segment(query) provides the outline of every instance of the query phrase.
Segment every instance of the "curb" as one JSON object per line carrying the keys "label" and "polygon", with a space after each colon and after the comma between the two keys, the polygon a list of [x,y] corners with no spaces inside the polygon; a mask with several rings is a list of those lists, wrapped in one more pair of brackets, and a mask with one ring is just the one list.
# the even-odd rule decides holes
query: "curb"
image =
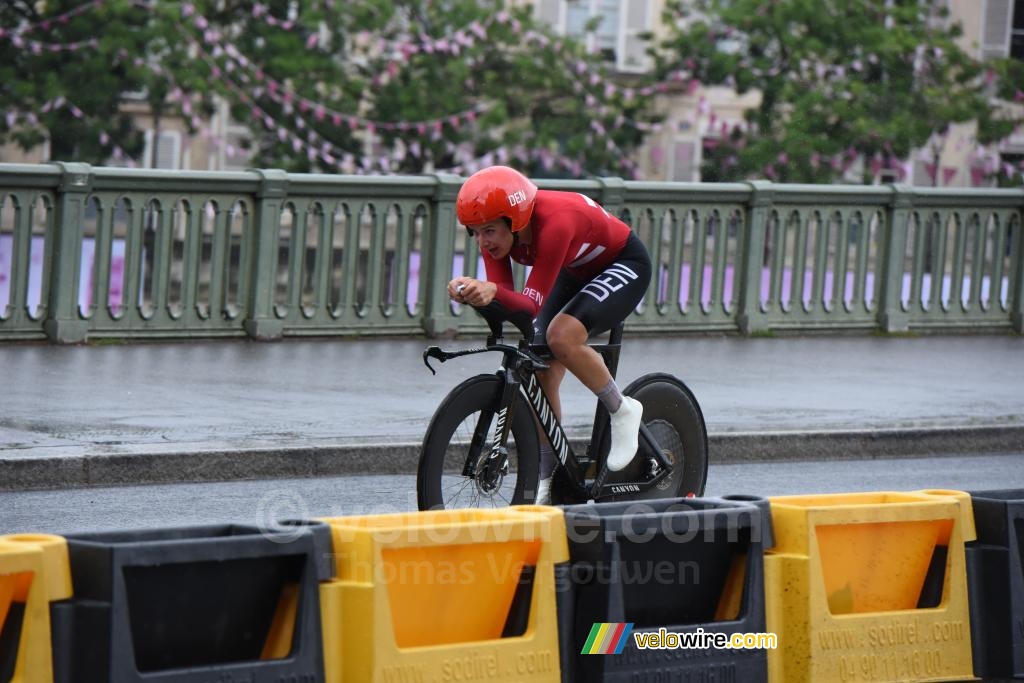
{"label": "curb", "polygon": [[[289,447],[226,448],[186,451],[143,452],[128,454],[98,454],[0,459],[0,491],[13,491],[288,478],[300,478],[373,474],[415,474],[421,443],[367,443]],[[731,432],[708,435],[712,464],[798,460],[845,460],[895,458],[1011,452],[1024,452],[1024,425],[994,426],[826,431]],[[585,440],[571,439],[574,450],[585,450]]]}

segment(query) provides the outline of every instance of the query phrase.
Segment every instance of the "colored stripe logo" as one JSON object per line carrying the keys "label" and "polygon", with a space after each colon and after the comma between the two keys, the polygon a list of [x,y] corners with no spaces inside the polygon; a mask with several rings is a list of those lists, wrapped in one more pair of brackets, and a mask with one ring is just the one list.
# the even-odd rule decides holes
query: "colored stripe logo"
{"label": "colored stripe logo", "polygon": [[595,623],[580,654],[620,654],[627,643],[634,624],[618,622],[619,623]]}

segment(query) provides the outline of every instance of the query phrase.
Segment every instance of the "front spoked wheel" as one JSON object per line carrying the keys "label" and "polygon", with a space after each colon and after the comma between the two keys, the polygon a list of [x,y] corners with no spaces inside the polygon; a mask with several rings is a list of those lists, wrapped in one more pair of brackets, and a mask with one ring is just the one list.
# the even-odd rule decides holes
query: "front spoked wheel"
{"label": "front spoked wheel", "polygon": [[[671,463],[672,471],[645,490],[616,495],[614,500],[640,500],[672,497],[699,496],[704,493],[708,468],[708,442],[704,418],[695,397],[685,384],[671,374],[655,373],[642,376],[627,387],[623,393],[636,399],[643,405],[643,421],[653,436],[666,460]],[[630,465],[620,472],[609,475],[605,483],[650,481],[658,474],[658,466],[645,440],[641,436],[639,452]],[[606,430],[602,453],[607,453],[607,436],[610,431]]]}
{"label": "front spoked wheel", "polygon": [[418,504],[421,510],[444,508],[485,507],[499,507],[532,502],[535,494],[538,465],[538,440],[528,403],[520,393],[516,394],[507,446],[508,458],[490,459],[492,447],[499,431],[502,385],[496,375],[478,375],[460,384],[442,402],[428,427],[421,450],[417,480]]}

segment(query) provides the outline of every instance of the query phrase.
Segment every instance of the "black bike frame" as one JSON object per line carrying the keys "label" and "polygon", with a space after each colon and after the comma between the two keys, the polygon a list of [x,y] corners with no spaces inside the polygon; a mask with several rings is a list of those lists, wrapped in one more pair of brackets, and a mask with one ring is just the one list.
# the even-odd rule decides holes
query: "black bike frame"
{"label": "black bike frame", "polygon": [[[488,457],[488,463],[506,463],[508,457],[507,442],[516,403],[515,394],[520,391],[524,394],[568,479],[575,487],[577,495],[583,500],[591,498],[596,500],[610,495],[639,493],[655,485],[672,471],[672,466],[665,457],[653,436],[642,423],[640,437],[658,462],[659,472],[654,478],[645,481],[604,484],[608,470],[603,466],[591,488],[586,487],[585,469],[597,458],[596,450],[602,440],[606,409],[598,402],[592,431],[590,448],[585,459],[579,458],[575,453],[536,375],[538,367],[531,359],[506,351],[501,368],[497,373],[502,385],[502,395],[497,418],[497,436]],[[614,379],[620,354],[623,325],[620,324],[610,332],[608,343],[591,346],[601,355]],[[486,439],[492,417],[489,411],[482,413],[475,432],[464,472],[465,476],[471,476],[476,455]],[[546,347],[521,344],[542,359],[550,354]]]}

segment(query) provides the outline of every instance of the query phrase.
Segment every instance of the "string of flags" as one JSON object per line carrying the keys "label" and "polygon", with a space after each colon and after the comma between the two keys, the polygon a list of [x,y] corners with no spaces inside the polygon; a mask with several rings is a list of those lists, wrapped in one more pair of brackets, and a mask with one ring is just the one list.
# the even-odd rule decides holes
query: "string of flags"
{"label": "string of flags", "polygon": [[[381,121],[338,110],[315,98],[294,93],[288,85],[271,77],[223,37],[190,1],[181,4],[181,17],[202,34],[209,51],[192,41],[213,74],[236,99],[248,105],[257,122],[283,142],[288,142],[296,154],[304,152],[310,161],[348,172],[388,172],[408,154],[422,155],[421,141],[403,139],[395,149],[374,158],[363,158],[337,148],[316,133],[312,121],[369,133],[396,132],[438,141],[445,125],[455,129],[476,124],[478,117],[489,109],[489,103],[480,103],[461,111],[421,121]],[[572,90],[595,115],[590,124],[590,133],[603,138],[608,151],[620,155],[635,176],[638,168],[620,149],[608,132],[624,125],[645,133],[695,131],[710,148],[733,132],[747,133],[746,123],[722,118],[702,95],[688,120],[645,122],[618,115],[605,103],[617,97],[627,104],[669,91],[693,95],[700,85],[691,75],[692,66],[668,74],[662,81],[636,88],[612,82],[592,63],[575,57],[564,61]],[[505,10],[484,21],[473,21],[438,38],[419,33],[391,40],[379,39],[375,46],[377,54],[392,55],[379,78],[394,77],[401,64],[418,54],[444,54],[458,56],[489,40],[494,26],[506,28],[519,36],[522,50],[552,45],[568,57],[571,53],[570,44],[541,31],[527,30]],[[10,29],[0,28],[0,40],[34,54],[70,52],[100,47],[98,38],[62,43],[34,37],[70,23],[75,17],[101,7],[108,0],[90,0],[62,14]],[[548,150],[500,147],[475,157],[470,147],[448,143],[448,151],[458,163],[448,170],[460,172],[511,158],[527,158],[549,169],[560,168],[579,175],[583,163]],[[853,55],[848,64],[832,64],[802,58],[786,77],[796,80],[838,83],[879,63],[877,55]],[[1024,174],[1024,165],[1002,161],[998,152],[977,147],[966,170],[975,186],[999,172],[1009,178]],[[194,130],[232,157],[245,156],[245,152],[213,134],[191,107],[193,96],[176,86],[171,98]],[[80,108],[60,97],[43,104],[37,112],[10,110],[0,116],[9,131],[17,125],[38,126],[39,115],[64,107],[77,119],[85,116]],[[267,4],[255,2],[248,10],[252,18],[278,30],[293,32],[303,28],[294,16],[278,19]],[[926,145],[916,158],[924,172],[941,184],[949,184],[961,169],[940,164],[931,157],[930,145]],[[863,162],[873,175],[890,168],[903,181],[912,175],[913,160],[897,160],[889,155],[878,155]],[[859,159],[848,151],[828,157],[814,151],[808,161],[814,168],[826,164],[838,172],[848,169]],[[926,72],[931,59],[943,59],[942,47],[920,45],[912,56],[915,73]],[[286,124],[259,107],[255,100],[265,95],[292,119]],[[776,173],[774,165],[790,163],[781,156],[762,170],[769,179]],[[751,69],[755,76],[779,76],[779,69]],[[318,48],[318,32],[311,32],[306,40],[306,49]],[[114,159],[130,161],[122,149],[114,145]],[[103,130],[99,134],[101,144],[108,145],[112,137]],[[372,34],[356,35],[357,41],[373,42]],[[151,0],[135,0],[135,4],[151,9]],[[334,7],[334,0],[321,0],[324,7]],[[958,150],[966,143],[960,138],[955,143]],[[1018,91],[1017,100],[1024,101],[1024,92]]]}

